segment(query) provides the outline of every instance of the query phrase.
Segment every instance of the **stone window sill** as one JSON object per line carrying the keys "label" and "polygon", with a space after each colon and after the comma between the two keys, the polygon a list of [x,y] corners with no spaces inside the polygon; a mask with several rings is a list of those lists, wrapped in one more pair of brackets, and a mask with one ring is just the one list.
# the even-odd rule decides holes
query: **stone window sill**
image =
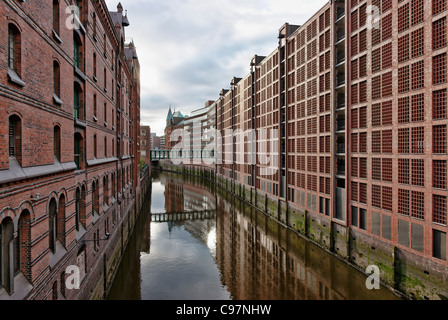
{"label": "stone window sill", "polygon": [[24,87],[26,85],[25,83],[19,76],[15,71],[9,68],[8,71],[8,75],[9,81],[13,83],[22,87]]}
{"label": "stone window sill", "polygon": [[53,96],[54,103],[61,106],[63,103],[63,102],[55,93]]}

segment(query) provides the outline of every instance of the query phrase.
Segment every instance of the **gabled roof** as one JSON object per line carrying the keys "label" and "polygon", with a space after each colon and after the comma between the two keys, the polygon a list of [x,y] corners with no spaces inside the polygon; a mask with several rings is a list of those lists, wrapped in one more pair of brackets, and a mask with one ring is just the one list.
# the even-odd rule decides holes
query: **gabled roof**
{"label": "gabled roof", "polygon": [[178,111],[174,113],[173,116],[175,118],[184,118],[184,117],[180,111]]}

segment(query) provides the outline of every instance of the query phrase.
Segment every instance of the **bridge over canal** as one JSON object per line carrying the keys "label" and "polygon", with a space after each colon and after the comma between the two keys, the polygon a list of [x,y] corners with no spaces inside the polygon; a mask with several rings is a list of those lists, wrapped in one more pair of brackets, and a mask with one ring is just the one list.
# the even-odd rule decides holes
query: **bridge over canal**
{"label": "bridge over canal", "polygon": [[151,222],[162,223],[162,222],[181,221],[205,220],[207,220],[216,218],[217,210],[205,210],[207,211],[188,212],[166,213],[151,213]]}

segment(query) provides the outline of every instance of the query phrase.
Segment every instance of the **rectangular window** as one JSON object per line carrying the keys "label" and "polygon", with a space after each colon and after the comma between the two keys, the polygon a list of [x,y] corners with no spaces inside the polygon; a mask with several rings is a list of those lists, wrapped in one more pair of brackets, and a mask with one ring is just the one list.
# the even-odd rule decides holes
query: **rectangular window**
{"label": "rectangular window", "polygon": [[382,125],[385,126],[392,125],[393,116],[392,115],[392,110],[393,112],[392,105],[392,101],[386,101],[382,103],[382,113],[381,111],[382,119]]}
{"label": "rectangular window", "polygon": [[423,22],[424,18],[424,0],[412,0],[411,5],[411,15],[410,13],[411,19],[411,26],[413,26],[419,23]]}
{"label": "rectangular window", "polygon": [[412,185],[424,187],[425,183],[423,182],[425,181],[424,176],[424,171],[425,167],[424,166],[425,162],[424,159],[412,159]]}
{"label": "rectangular window", "polygon": [[422,60],[411,65],[411,84],[412,90],[414,90],[419,89],[424,87],[424,80],[425,70],[424,61]]}
{"label": "rectangular window", "polygon": [[365,209],[360,209],[359,226],[359,228],[363,230],[367,230],[367,213]]}
{"label": "rectangular window", "polygon": [[433,15],[436,15],[446,10],[447,8],[447,4],[446,0],[433,0],[432,3],[432,11]]}
{"label": "rectangular window", "polygon": [[361,183],[359,185],[359,202],[363,204],[367,205],[367,184]]}
{"label": "rectangular window", "polygon": [[447,76],[446,57],[446,53],[443,53],[443,54],[433,57],[433,84],[441,84],[446,82]]}
{"label": "rectangular window", "polygon": [[443,189],[447,189],[447,161],[443,160],[434,160],[433,163],[433,186],[434,188]]}
{"label": "rectangular window", "polygon": [[410,48],[409,41],[409,34],[403,36],[398,39],[398,62],[401,63],[402,63],[409,60],[410,58],[410,53],[409,46]]}
{"label": "rectangular window", "polygon": [[352,54],[353,56],[357,54],[358,52],[358,34],[354,35],[356,36],[352,36],[351,40],[351,44]]}
{"label": "rectangular window", "polygon": [[410,99],[409,97],[405,97],[403,98],[399,98],[398,103],[398,122],[401,124],[405,123],[409,123],[410,119]]}
{"label": "rectangular window", "polygon": [[58,36],[60,32],[60,10],[59,1],[55,0],[53,2],[53,29],[56,33]]}
{"label": "rectangular window", "polygon": [[372,71],[373,73],[377,72],[381,70],[381,48],[379,48],[372,51]]}
{"label": "rectangular window", "polygon": [[412,153],[415,154],[424,154],[425,150],[425,140],[424,127],[419,127],[417,128],[412,128],[412,138],[411,136],[412,142]]}
{"label": "rectangular window", "polygon": [[367,36],[366,28],[359,33],[359,53],[363,52],[363,51],[367,50],[367,40],[366,36]]}
{"label": "rectangular window", "polygon": [[360,158],[359,161],[359,177],[363,179],[367,179],[367,158]]}
{"label": "rectangular window", "polygon": [[444,196],[437,195],[433,195],[433,222],[445,225],[447,224],[447,198]]}
{"label": "rectangular window", "polygon": [[376,127],[377,126],[381,126],[381,111],[382,107],[381,103],[377,103],[372,105],[372,126]]}
{"label": "rectangular window", "polygon": [[412,191],[412,214],[411,214],[413,218],[424,220],[425,216],[425,207],[424,203],[425,203],[424,199],[425,194],[422,192]]}
{"label": "rectangular window", "polygon": [[392,175],[393,163],[392,159],[383,159],[382,162],[382,180],[388,182],[392,182]]}
{"label": "rectangular window", "polygon": [[392,37],[392,14],[390,14],[382,18],[382,25],[381,29],[382,35],[382,41],[384,41]]}
{"label": "rectangular window", "polygon": [[359,173],[359,169],[358,162],[359,164],[358,158],[353,157],[351,160],[352,163],[351,168],[352,177],[357,178]]}
{"label": "rectangular window", "polygon": [[393,191],[392,187],[384,187],[383,185],[382,190],[382,206],[383,210],[393,211]]}
{"label": "rectangular window", "polygon": [[433,153],[436,154],[446,154],[447,152],[447,129],[446,125],[442,125],[440,126],[434,126],[433,131]]}
{"label": "rectangular window", "polygon": [[442,232],[437,230],[433,230],[433,254],[434,258],[445,261],[447,260],[446,249],[446,245],[447,241],[446,238],[447,236],[445,232]]}
{"label": "rectangular window", "polygon": [[436,120],[442,119],[446,119],[447,117],[447,89],[441,89],[443,90],[434,91],[433,94],[433,118]]}
{"label": "rectangular window", "polygon": [[388,43],[382,47],[382,69],[384,69],[388,68],[392,66],[392,43]]}
{"label": "rectangular window", "polygon": [[387,97],[392,95],[392,72],[387,72],[389,73],[383,74],[382,79],[382,97]]}
{"label": "rectangular window", "polygon": [[408,3],[398,8],[398,32],[402,32],[408,29],[410,25],[409,9],[409,5]]}
{"label": "rectangular window", "polygon": [[351,187],[351,195],[352,201],[358,202],[359,201],[359,197],[358,184],[357,182],[353,182],[352,180]]}
{"label": "rectangular window", "polygon": [[398,93],[403,93],[409,91],[410,87],[410,73],[409,66],[405,66],[398,69]]}
{"label": "rectangular window", "polygon": [[372,161],[372,179],[374,180],[381,181],[382,177],[382,160],[379,158],[373,158]]}
{"label": "rectangular window", "polygon": [[352,133],[351,142],[351,152],[356,153],[358,153],[359,152],[358,147],[358,134],[356,133]]}
{"label": "rectangular window", "polygon": [[447,44],[447,42],[446,17],[444,17],[434,22],[433,23],[433,50],[436,50],[445,47]]}
{"label": "rectangular window", "polygon": [[399,163],[398,170],[398,182],[401,184],[410,184],[410,160],[408,159],[398,159],[398,165]]}
{"label": "rectangular window", "polygon": [[409,190],[399,189],[398,192],[398,213],[404,215],[409,216],[410,196],[410,192]]}
{"label": "rectangular window", "polygon": [[390,216],[382,214],[382,236],[383,238],[388,240],[392,240],[392,219]]}
{"label": "rectangular window", "polygon": [[400,154],[409,154],[410,148],[410,142],[409,140],[410,136],[409,132],[410,132],[409,128],[400,128],[398,134],[398,150]]}
{"label": "rectangular window", "polygon": [[413,122],[417,122],[424,121],[425,119],[425,113],[424,98],[424,94],[419,94],[412,97],[412,109],[411,111],[412,117],[411,117]]}
{"label": "rectangular window", "polygon": [[362,153],[367,153],[367,133],[365,132],[363,132],[359,134],[359,152]]}
{"label": "rectangular window", "polygon": [[411,43],[412,41],[411,50],[411,58],[415,58],[424,54],[424,28],[421,28],[416,30],[411,33]]}
{"label": "rectangular window", "polygon": [[392,130],[386,130],[382,132],[382,153],[385,154],[391,154],[393,149],[393,139]]}
{"label": "rectangular window", "polygon": [[381,98],[381,76],[377,76],[372,79],[372,99],[377,99]]}
{"label": "rectangular window", "polygon": [[375,153],[381,153],[381,131],[374,131],[376,132],[372,132],[372,152]]}
{"label": "rectangular window", "polygon": [[358,227],[359,216],[358,212],[358,208],[353,206],[352,205],[352,210],[351,214],[352,218],[352,224],[354,227]]}
{"label": "rectangular window", "polygon": [[381,186],[376,185],[372,185],[372,205],[373,207],[381,209],[382,204],[381,201],[381,194],[382,196]]}

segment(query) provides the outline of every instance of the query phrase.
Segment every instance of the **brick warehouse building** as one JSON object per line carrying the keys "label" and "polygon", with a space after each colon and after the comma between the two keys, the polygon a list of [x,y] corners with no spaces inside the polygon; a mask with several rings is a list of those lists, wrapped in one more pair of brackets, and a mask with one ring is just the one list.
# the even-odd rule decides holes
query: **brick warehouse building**
{"label": "brick warehouse building", "polygon": [[[268,56],[254,56],[249,74],[243,78],[232,78],[229,90],[222,90],[217,103],[217,128],[225,138],[217,150],[224,163],[217,166],[220,183],[284,223],[364,270],[371,264],[379,265],[384,283],[410,297],[438,299],[448,296],[447,225],[447,77],[447,24],[448,4],[446,0],[363,0],[331,1],[301,26],[286,24],[279,29],[279,46]],[[225,135],[225,129],[257,130],[272,129],[265,137],[258,133],[256,145],[252,136]],[[250,160],[256,157],[273,153],[269,163]],[[378,14],[372,21],[367,8],[372,5]],[[244,161],[235,161],[242,145]],[[377,22],[370,28],[369,21]]]}
{"label": "brick warehouse building", "polygon": [[[3,21],[0,28],[0,175],[0,299],[95,299],[104,297],[145,194],[148,176],[139,171],[140,155],[137,146],[140,133],[140,71],[134,43],[125,44],[125,27],[130,24],[120,3],[116,12],[109,12],[104,0],[48,1],[32,2],[5,0],[0,3],[0,16]],[[67,290],[65,269],[69,266],[78,266],[81,278],[81,290]],[[72,13],[80,27],[71,28],[67,23]]]}

